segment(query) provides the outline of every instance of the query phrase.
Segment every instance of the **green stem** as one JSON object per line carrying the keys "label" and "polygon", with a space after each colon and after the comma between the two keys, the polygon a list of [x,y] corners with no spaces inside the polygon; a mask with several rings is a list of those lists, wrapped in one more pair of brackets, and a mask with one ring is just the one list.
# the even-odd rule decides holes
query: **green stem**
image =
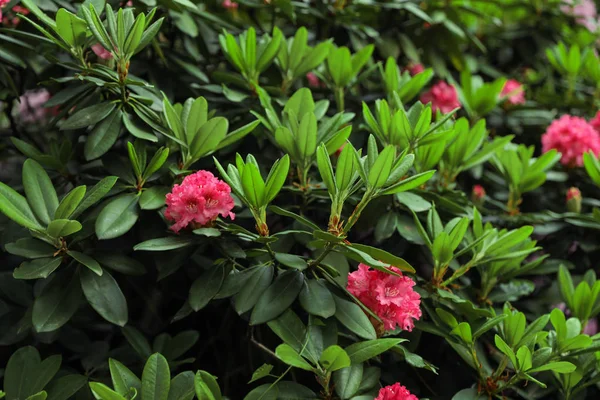
{"label": "green stem", "polygon": [[343,230],[345,235],[359,219],[362,212],[373,198],[373,193],[369,190],[367,190],[364,195],[360,202],[359,202],[349,218]]}
{"label": "green stem", "polygon": [[309,262],[308,266],[309,268],[314,267],[320,264],[327,255],[332,251],[335,246],[336,245],[332,242],[328,242],[323,251],[316,259],[310,262]]}
{"label": "green stem", "polygon": [[345,89],[342,87],[336,87],[335,90],[335,98],[337,106],[338,112],[343,112],[345,109]]}

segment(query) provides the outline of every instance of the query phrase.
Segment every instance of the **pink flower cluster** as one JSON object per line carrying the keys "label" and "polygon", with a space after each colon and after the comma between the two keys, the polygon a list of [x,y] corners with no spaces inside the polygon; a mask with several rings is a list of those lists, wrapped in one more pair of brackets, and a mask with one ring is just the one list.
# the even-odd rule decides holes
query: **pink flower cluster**
{"label": "pink flower cluster", "polygon": [[217,218],[219,214],[223,217],[235,218],[235,214],[231,212],[234,206],[234,201],[231,195],[231,188],[224,182],[215,177],[213,174],[207,171],[200,171],[185,177],[181,185],[175,184],[171,193],[166,195],[166,205],[165,218],[176,223],[170,227],[174,232],[178,232],[191,223],[196,223],[200,226],[205,226],[209,224]]}
{"label": "pink flower cluster", "polygon": [[51,94],[45,89],[30,91],[25,92],[20,98],[19,107],[19,117],[22,123],[40,123],[45,121],[49,115],[55,114],[56,108],[47,108],[43,105],[51,98]]}
{"label": "pink flower cluster", "polygon": [[500,96],[505,99],[509,103],[514,105],[521,104],[525,104],[525,98],[523,86],[517,81],[513,79],[509,79],[505,84],[503,88]]}
{"label": "pink flower cluster", "polygon": [[424,71],[425,69],[423,65],[419,63],[410,62],[406,67],[404,70],[409,72],[410,75],[413,76],[418,74]]}
{"label": "pink flower cluster", "polygon": [[106,49],[101,45],[101,44],[97,43],[93,45],[92,44],[91,48],[94,53],[101,59],[106,60],[112,59],[113,57],[112,53]]}
{"label": "pink flower cluster", "polygon": [[595,32],[598,26],[597,11],[594,0],[563,0],[563,2],[568,4],[561,6],[561,11],[574,17],[577,23],[585,27],[590,31]]}
{"label": "pink flower cluster", "polygon": [[373,400],[419,400],[416,396],[410,393],[410,391],[399,383],[394,384],[389,386],[384,387],[379,391],[378,396]]}
{"label": "pink flower cluster", "polygon": [[3,26],[10,27],[14,28],[19,25],[21,19],[15,14],[19,13],[25,15],[29,14],[30,12],[28,9],[18,5],[12,7],[11,12],[12,10],[12,15],[3,15],[1,9],[2,5],[7,3],[11,0],[0,0],[0,19]]}
{"label": "pink flower cluster", "polygon": [[237,9],[239,6],[240,5],[236,2],[231,0],[223,0],[222,5],[223,8],[233,10]]}
{"label": "pink flower cluster", "polygon": [[432,103],[432,111],[435,113],[438,109],[443,113],[447,113],[461,106],[460,105],[457,92],[455,87],[443,81],[440,81],[433,85],[431,89],[420,96],[420,100],[422,104]]}
{"label": "pink flower cluster", "polygon": [[2,20],[2,7],[9,3],[11,1],[9,0],[0,0],[0,20]]}
{"label": "pink flower cluster", "polygon": [[422,314],[420,307],[420,295],[413,290],[415,283],[410,277],[402,275],[400,270],[395,267],[388,267],[394,272],[398,273],[400,277],[372,269],[367,265],[360,263],[357,271],[349,273],[347,290],[351,293],[380,317],[386,330],[394,330],[397,324],[403,330],[412,331],[414,324],[414,319],[419,319]]}
{"label": "pink flower cluster", "polygon": [[583,154],[591,150],[596,155],[600,154],[600,134],[595,130],[593,126],[582,118],[568,115],[563,115],[562,117],[552,122],[543,135],[541,139],[542,149],[544,153],[552,149],[559,151],[562,155],[560,160],[562,164],[570,167],[583,166]]}

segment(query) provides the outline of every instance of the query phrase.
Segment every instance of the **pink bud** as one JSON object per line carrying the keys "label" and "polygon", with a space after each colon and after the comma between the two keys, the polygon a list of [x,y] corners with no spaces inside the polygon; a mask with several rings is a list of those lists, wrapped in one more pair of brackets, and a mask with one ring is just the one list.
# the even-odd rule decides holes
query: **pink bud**
{"label": "pink bud", "polygon": [[104,48],[101,44],[97,43],[93,45],[92,44],[91,48],[94,53],[101,59],[106,60],[112,59],[113,57],[112,53]]}

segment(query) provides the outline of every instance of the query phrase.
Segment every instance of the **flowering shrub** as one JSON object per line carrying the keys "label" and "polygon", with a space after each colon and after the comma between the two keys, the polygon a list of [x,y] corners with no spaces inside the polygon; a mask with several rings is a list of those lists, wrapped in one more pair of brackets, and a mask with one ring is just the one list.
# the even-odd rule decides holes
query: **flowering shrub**
{"label": "flowering shrub", "polygon": [[429,1],[145,0],[0,0],[0,346],[0,400],[99,400],[282,399],[371,400],[597,399],[600,394],[600,282],[597,277],[600,254],[600,71],[598,17],[595,2],[575,0]]}

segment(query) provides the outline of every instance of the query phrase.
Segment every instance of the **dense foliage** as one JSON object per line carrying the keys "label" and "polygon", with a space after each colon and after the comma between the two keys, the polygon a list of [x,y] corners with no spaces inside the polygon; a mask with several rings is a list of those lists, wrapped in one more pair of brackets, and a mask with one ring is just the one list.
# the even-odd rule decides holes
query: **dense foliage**
{"label": "dense foliage", "polygon": [[209,0],[84,0],[0,0],[0,260],[0,350],[3,381],[0,397],[9,400],[103,399],[107,400],[288,399],[414,400],[419,399],[594,399],[600,397],[600,283],[596,276],[600,254],[600,71],[598,18],[593,0]]}

